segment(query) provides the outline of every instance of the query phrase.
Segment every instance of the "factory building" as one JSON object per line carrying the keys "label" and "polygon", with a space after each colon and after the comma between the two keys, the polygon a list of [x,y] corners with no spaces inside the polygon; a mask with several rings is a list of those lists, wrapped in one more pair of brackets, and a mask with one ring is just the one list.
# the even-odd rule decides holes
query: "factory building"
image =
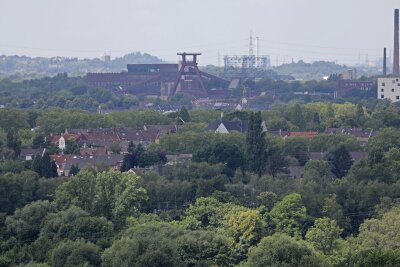
{"label": "factory building", "polygon": [[[115,92],[126,93],[140,96],[156,96],[167,100],[179,92],[188,94],[194,97],[205,97],[209,95],[221,95],[229,85],[229,81],[201,71],[198,68],[197,56],[202,55],[198,53],[178,53],[183,59],[177,64],[127,64],[127,71],[116,73],[88,73],[86,76],[86,83],[89,88],[106,88]],[[211,80],[219,84],[221,88],[216,88],[211,92],[206,89],[205,84],[206,80]]]}
{"label": "factory building", "polygon": [[358,90],[359,91],[370,91],[373,87],[373,82],[369,81],[349,80],[340,80],[339,79],[337,88],[334,94],[334,98],[338,98],[339,97],[344,98],[349,96],[353,92]]}
{"label": "factory building", "polygon": [[88,73],[86,76],[86,83],[89,87],[106,88],[114,91],[139,95],[155,95],[157,96],[161,94],[161,89],[173,85],[175,81],[178,70],[178,64],[127,64],[127,72],[115,73]]}

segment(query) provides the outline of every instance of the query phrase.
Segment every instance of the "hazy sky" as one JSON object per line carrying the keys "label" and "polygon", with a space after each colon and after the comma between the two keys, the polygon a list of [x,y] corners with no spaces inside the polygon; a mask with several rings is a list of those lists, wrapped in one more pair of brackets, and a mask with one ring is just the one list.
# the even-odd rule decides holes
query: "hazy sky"
{"label": "hazy sky", "polygon": [[228,0],[60,0],[1,0],[0,29],[0,54],[12,55],[49,56],[99,57],[106,51],[110,51],[113,57],[122,55],[132,51],[148,52],[169,61],[177,61],[176,52],[203,52],[199,60],[201,65],[210,64],[218,65],[218,52],[222,56],[228,54],[247,54],[250,31],[256,36],[260,37],[260,52],[271,56],[272,63],[303,59],[308,62],[319,60],[330,60],[345,64],[357,63],[360,59],[363,64],[366,60],[366,53],[371,63],[380,57],[384,46],[390,50],[393,46],[393,18],[394,8],[400,8],[400,0]]}

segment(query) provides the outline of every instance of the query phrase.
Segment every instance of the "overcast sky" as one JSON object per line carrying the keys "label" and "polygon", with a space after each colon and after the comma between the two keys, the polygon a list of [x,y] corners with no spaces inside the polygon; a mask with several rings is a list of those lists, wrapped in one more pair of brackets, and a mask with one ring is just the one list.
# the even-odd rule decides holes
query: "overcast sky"
{"label": "overcast sky", "polygon": [[106,51],[111,51],[112,58],[134,51],[148,52],[169,61],[177,61],[176,52],[203,52],[199,60],[201,65],[210,64],[218,65],[218,53],[222,56],[228,54],[248,54],[250,31],[260,38],[260,53],[270,55],[273,64],[302,59],[308,62],[319,60],[332,60],[342,64],[365,63],[367,53],[371,62],[380,57],[384,46],[390,50],[393,46],[393,18],[394,8],[400,8],[400,0],[241,0],[44,0],[1,0],[0,31],[0,54],[13,54],[35,56],[68,56],[93,58],[101,56]]}

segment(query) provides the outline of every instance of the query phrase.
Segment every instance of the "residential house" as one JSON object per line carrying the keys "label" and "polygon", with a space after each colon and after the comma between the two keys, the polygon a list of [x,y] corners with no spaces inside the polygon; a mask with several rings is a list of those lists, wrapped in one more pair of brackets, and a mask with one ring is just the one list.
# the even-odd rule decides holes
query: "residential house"
{"label": "residential house", "polygon": [[146,147],[157,140],[161,134],[157,131],[146,131],[143,129],[121,129],[118,134],[121,140],[128,143],[129,145],[129,142],[132,142],[136,145],[141,144],[145,147]]}
{"label": "residential house", "polygon": [[76,142],[78,142],[82,139],[82,135],[78,133],[67,133],[66,131],[66,133],[59,135],[55,135],[51,134],[49,138],[50,143],[56,146],[61,150],[65,150],[66,146],[66,141],[68,140],[72,140]]}
{"label": "residential house", "polygon": [[272,108],[272,104],[268,103],[260,104],[255,103],[251,103],[248,105],[248,109],[252,111],[257,111],[270,110]]}
{"label": "residential house", "polygon": [[230,103],[222,102],[217,102],[215,103],[214,104],[213,109],[222,110],[229,110],[233,108],[231,104]]}
{"label": "residential house", "polygon": [[294,132],[290,131],[290,133],[289,131],[285,137],[302,137],[311,139],[317,136],[318,134],[318,132],[307,131],[305,132]]}
{"label": "residential house", "polygon": [[318,134],[318,132],[307,131],[303,132],[297,132],[278,130],[280,131],[267,131],[267,133],[272,135],[275,136],[284,138],[295,137],[313,138],[317,136]]}
{"label": "residential house", "polygon": [[107,155],[107,149],[104,147],[84,147],[80,148],[80,155],[83,156],[98,156]]}
{"label": "residential house", "polygon": [[229,133],[233,131],[236,131],[241,133],[245,133],[247,130],[248,125],[247,121],[227,121],[224,120],[220,121],[215,121],[209,124],[206,130],[210,131],[214,131],[216,133]]}
{"label": "residential house", "polygon": [[67,162],[66,166],[66,170],[69,171],[70,167],[73,165],[77,166],[81,169],[90,168],[94,168],[97,170],[98,167],[102,166],[119,170],[121,168],[123,161],[123,155],[118,154],[114,154],[112,155],[88,156],[74,156]]}
{"label": "residential house", "polygon": [[113,144],[119,144],[121,140],[118,135],[114,129],[78,129],[73,131],[78,131],[81,133],[82,137],[79,143],[78,144],[83,147],[104,147],[109,151]]}
{"label": "residential house", "polygon": [[176,155],[166,155],[167,159],[166,165],[175,165],[179,164],[190,163],[192,159],[193,155],[194,154],[180,154]]}
{"label": "residential house", "polygon": [[55,161],[57,168],[58,176],[68,176],[68,173],[69,169],[66,169],[67,163],[71,157],[71,155],[50,155],[51,160],[54,161]]}
{"label": "residential house", "polygon": [[158,131],[161,135],[164,134],[169,134],[176,133],[178,129],[179,126],[177,124],[173,123],[172,124],[164,125],[144,125],[143,128],[146,131]]}
{"label": "residential house", "polygon": [[81,133],[82,137],[80,144],[82,146],[104,147],[109,150],[112,145],[116,143],[119,144],[123,152],[128,148],[129,142],[133,141],[132,142],[136,145],[141,144],[145,147],[152,143],[157,141],[162,135],[176,133],[178,128],[177,124],[171,124],[167,125],[145,125],[140,128],[128,128],[106,129],[73,129],[69,132]]}
{"label": "residential house", "polygon": [[96,169],[101,166],[104,166],[108,168],[120,169],[122,165],[123,161],[123,155],[117,154],[112,155],[87,156],[62,155],[50,155],[51,159],[55,161],[57,166],[58,176],[69,176],[69,171],[72,165],[78,166],[81,169],[90,168],[94,168]]}
{"label": "residential house", "polygon": [[365,129],[365,130],[361,128],[328,128],[325,130],[325,134],[340,134],[353,136],[362,144],[366,144],[370,138],[375,137],[378,133],[376,130],[372,129]]}
{"label": "residential house", "polygon": [[45,150],[44,148],[34,149],[28,148],[30,149],[21,149],[21,151],[20,156],[19,156],[21,160],[30,161],[28,160],[33,160],[36,155],[43,155]]}
{"label": "residential house", "polygon": [[305,167],[303,166],[289,166],[288,169],[289,177],[296,179],[297,178],[303,178],[304,173],[305,171]]}

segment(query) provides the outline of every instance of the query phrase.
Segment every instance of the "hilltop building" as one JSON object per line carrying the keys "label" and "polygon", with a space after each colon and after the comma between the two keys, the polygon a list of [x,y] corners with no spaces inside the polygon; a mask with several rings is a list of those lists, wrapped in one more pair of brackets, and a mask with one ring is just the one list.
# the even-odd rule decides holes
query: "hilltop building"
{"label": "hilltop building", "polygon": [[228,56],[224,56],[224,65],[225,69],[233,68],[246,69],[257,69],[266,70],[270,68],[271,67],[270,60],[269,56],[264,56],[266,55],[261,56],[249,55],[226,55]]}
{"label": "hilltop building", "polygon": [[353,69],[349,69],[341,74],[342,78],[342,80],[356,80],[357,78],[357,71],[354,67]]}

